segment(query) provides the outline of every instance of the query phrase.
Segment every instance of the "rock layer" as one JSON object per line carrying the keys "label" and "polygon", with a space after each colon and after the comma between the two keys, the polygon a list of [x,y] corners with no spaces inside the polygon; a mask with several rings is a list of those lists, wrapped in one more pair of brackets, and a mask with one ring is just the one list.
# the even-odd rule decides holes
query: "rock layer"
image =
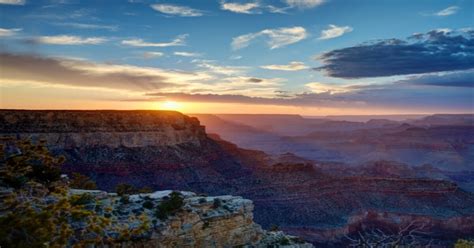
{"label": "rock layer", "polygon": [[[433,220],[432,231],[442,227],[443,232],[434,232],[439,239],[464,237],[466,233],[452,225],[446,225],[454,218],[466,224],[462,228],[469,230],[474,229],[474,223],[468,221],[474,216],[474,196],[448,181],[435,179],[385,176],[377,173],[346,174],[342,173],[331,174],[308,161],[295,159],[288,155],[275,158],[258,151],[242,149],[215,136],[207,136],[198,120],[173,112],[151,111],[0,111],[0,134],[12,137],[29,137],[36,139],[43,137],[52,141],[50,148],[56,153],[67,156],[64,172],[80,172],[93,178],[101,189],[111,190],[119,183],[128,183],[138,187],[149,186],[156,190],[172,189],[219,195],[223,194],[240,195],[253,201],[255,205],[255,221],[266,228],[276,224],[290,233],[301,234],[305,238],[320,242],[344,238],[344,233],[341,229],[349,228],[352,219],[367,211],[403,216],[419,216]],[[81,142],[55,142],[58,134],[85,137]],[[95,141],[94,134],[103,133],[106,140]],[[301,232],[301,230],[317,230],[331,235],[321,235],[312,231]],[[154,135],[163,135],[163,140],[155,140]],[[109,137],[120,137],[125,134],[121,142]],[[127,145],[132,140],[133,145]]]}
{"label": "rock layer", "polygon": [[[138,215],[145,215],[147,220],[153,224],[139,237],[135,237],[135,241],[114,241],[111,247],[200,247],[204,248],[211,247],[261,247],[276,246],[302,248],[309,248],[314,247],[293,236],[288,236],[281,232],[271,232],[263,230],[259,225],[253,222],[253,204],[250,200],[228,195],[211,197],[199,196],[191,192],[178,192],[183,198],[184,204],[177,212],[169,216],[164,220],[156,217],[157,207],[162,201],[168,197],[172,191],[159,191],[148,194],[129,195],[127,202],[123,202],[119,196],[100,191],[73,190],[72,194],[91,194],[95,196],[104,208],[110,207],[112,214],[109,218],[127,226],[141,226],[143,218],[129,218]],[[143,207],[145,202],[149,203],[147,208]]]}

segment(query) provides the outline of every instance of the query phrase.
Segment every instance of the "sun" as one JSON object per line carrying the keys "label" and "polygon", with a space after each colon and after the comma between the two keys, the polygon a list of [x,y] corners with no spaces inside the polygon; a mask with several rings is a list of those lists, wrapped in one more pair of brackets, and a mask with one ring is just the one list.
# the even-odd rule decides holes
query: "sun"
{"label": "sun", "polygon": [[162,102],[160,106],[160,109],[167,110],[173,110],[177,111],[181,109],[182,108],[181,104],[175,101],[164,101],[166,102]]}

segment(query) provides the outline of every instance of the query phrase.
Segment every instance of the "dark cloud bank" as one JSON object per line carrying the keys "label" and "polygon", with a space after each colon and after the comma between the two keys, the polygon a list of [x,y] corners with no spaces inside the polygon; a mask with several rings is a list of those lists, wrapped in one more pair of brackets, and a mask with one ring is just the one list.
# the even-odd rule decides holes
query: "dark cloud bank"
{"label": "dark cloud bank", "polygon": [[375,77],[440,72],[465,70],[474,68],[474,30],[467,30],[460,32],[454,32],[438,30],[434,30],[424,34],[416,34],[405,40],[395,39],[382,40],[375,42],[362,44],[357,46],[334,50],[322,54],[319,58],[323,63],[323,66],[313,69],[325,72],[328,76],[342,78],[352,78]]}

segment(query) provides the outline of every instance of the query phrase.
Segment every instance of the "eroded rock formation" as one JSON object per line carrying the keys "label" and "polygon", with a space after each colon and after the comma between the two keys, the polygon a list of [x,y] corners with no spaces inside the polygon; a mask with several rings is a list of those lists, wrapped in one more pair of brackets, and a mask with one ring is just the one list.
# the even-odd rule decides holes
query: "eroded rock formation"
{"label": "eroded rock formation", "polygon": [[[255,205],[255,221],[266,229],[275,224],[292,234],[297,234],[316,243],[323,243],[329,240],[343,239],[346,233],[355,230],[370,219],[356,218],[369,212],[401,217],[383,219],[386,226],[396,225],[398,220],[404,216],[431,219],[430,231],[437,239],[456,239],[474,231],[474,223],[469,221],[474,215],[474,195],[463,190],[453,183],[445,180],[413,177],[396,168],[382,174],[374,170],[369,173],[344,173],[346,169],[342,166],[339,173],[329,173],[308,161],[294,158],[288,154],[276,158],[259,151],[242,149],[215,136],[208,136],[198,120],[175,112],[159,111],[15,111],[5,110],[0,112],[0,135],[18,138],[47,139],[53,152],[67,156],[64,172],[79,172],[93,178],[101,189],[110,191],[119,183],[128,183],[138,187],[148,186],[156,190],[182,190],[213,195],[238,195],[252,200]],[[466,224],[461,225],[450,225],[453,219]],[[359,221],[351,222],[354,218]]]}

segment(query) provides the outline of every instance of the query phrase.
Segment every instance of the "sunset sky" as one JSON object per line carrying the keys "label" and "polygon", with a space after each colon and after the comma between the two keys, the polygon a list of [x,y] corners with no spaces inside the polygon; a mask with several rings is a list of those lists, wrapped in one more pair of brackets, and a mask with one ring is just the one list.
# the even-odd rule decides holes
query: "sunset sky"
{"label": "sunset sky", "polygon": [[346,114],[394,114],[473,113],[474,106],[474,0],[449,1],[425,0],[361,0],[357,1],[337,0],[174,1],[146,0],[101,1],[57,0],[0,0],[0,108],[45,109],[170,109],[190,113],[271,113],[313,115]]}

